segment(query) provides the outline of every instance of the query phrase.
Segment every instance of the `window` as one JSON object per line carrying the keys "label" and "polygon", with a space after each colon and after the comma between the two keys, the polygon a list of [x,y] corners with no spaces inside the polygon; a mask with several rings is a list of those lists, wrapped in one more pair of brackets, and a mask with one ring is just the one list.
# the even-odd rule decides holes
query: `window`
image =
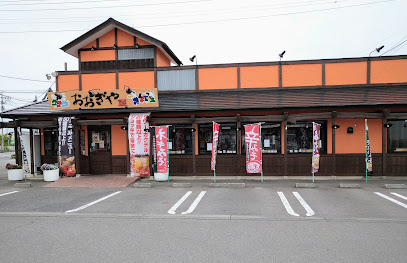
{"label": "window", "polygon": [[[313,128],[312,122],[297,122],[295,123],[288,123],[287,134],[287,147],[288,153],[312,153],[313,145],[313,138],[312,134]],[[326,147],[327,143],[327,121],[317,121],[317,123],[321,124],[320,133],[320,147],[321,145],[320,153],[327,153]]]}
{"label": "window", "polygon": [[396,120],[394,121],[388,121],[388,123],[392,125],[390,128],[387,128],[387,148],[389,153],[396,152],[407,152],[407,120]]}
{"label": "window", "polygon": [[57,156],[58,154],[58,131],[55,127],[55,129],[44,129],[44,145],[45,155],[48,156]]}
{"label": "window", "polygon": [[91,139],[90,137],[91,143],[90,152],[110,152],[111,148],[110,137],[110,127],[106,126],[98,126],[100,127],[96,127],[92,128],[91,133]]}
{"label": "window", "polygon": [[[236,149],[237,145],[237,138],[236,123],[221,123],[220,126],[220,131],[218,145],[218,154],[235,154],[237,153]],[[213,124],[203,124],[199,126],[198,130],[199,146],[199,154],[207,154],[211,153],[212,147],[212,142]]]}
{"label": "window", "polygon": [[[281,123],[275,122],[268,122],[261,125],[261,129],[262,149],[262,153],[281,153]],[[243,123],[242,126],[241,136],[242,140],[242,153],[245,153],[246,149],[245,144],[245,131]]]}
{"label": "window", "polygon": [[169,153],[172,154],[192,154],[192,129],[191,125],[174,125],[169,127]]}

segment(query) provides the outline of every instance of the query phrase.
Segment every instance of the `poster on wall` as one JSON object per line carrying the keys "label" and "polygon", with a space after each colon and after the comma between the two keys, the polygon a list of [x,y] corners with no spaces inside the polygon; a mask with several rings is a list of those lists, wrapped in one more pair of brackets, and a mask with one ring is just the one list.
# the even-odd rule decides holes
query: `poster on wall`
{"label": "poster on wall", "polygon": [[30,172],[30,170],[28,162],[27,154],[25,149],[23,140],[20,128],[17,129],[20,141],[22,154],[23,162],[23,167],[25,172],[28,173]]}
{"label": "poster on wall", "polygon": [[129,147],[130,153],[130,176],[133,177],[137,176],[144,177],[149,177],[150,175],[149,163],[150,143],[149,122],[148,124],[147,118],[151,113],[131,113],[129,117],[128,126]]}
{"label": "poster on wall", "polygon": [[215,170],[216,168],[217,147],[218,143],[219,135],[219,131],[220,127],[218,123],[214,122],[213,123],[213,140],[211,146],[212,155],[211,160],[211,170]]}
{"label": "poster on wall", "polygon": [[260,138],[260,124],[254,124],[252,125],[245,125],[245,133],[246,155],[246,167],[247,173],[261,173],[262,171],[261,147]]}
{"label": "poster on wall", "polygon": [[313,173],[317,173],[319,170],[320,151],[320,144],[319,146],[320,138],[320,124],[313,122],[313,146],[312,165],[312,171]]}
{"label": "poster on wall", "polygon": [[76,174],[75,162],[74,147],[74,137],[72,121],[72,117],[58,117],[59,131],[59,157],[60,167],[62,171],[65,176],[75,176]]}
{"label": "poster on wall", "polygon": [[168,167],[168,137],[167,126],[156,126],[155,129],[156,152],[157,156],[157,173],[167,173],[169,172]]}

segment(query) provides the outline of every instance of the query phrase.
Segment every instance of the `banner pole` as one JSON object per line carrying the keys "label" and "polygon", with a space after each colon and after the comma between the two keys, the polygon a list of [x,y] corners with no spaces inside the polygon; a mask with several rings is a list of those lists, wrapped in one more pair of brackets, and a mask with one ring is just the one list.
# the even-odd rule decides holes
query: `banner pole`
{"label": "banner pole", "polygon": [[259,123],[259,130],[260,142],[260,146],[261,162],[261,181],[263,184],[263,169],[262,154],[262,144],[261,129],[261,123]]}
{"label": "banner pole", "polygon": [[367,160],[368,162],[367,157],[367,128],[366,130],[367,126],[367,119],[365,119],[365,181],[367,184],[367,173],[368,169],[367,164],[368,166]]}
{"label": "banner pole", "polygon": [[314,136],[315,130],[314,132],[315,124],[316,123],[312,122],[312,128],[313,126],[312,133],[313,146],[312,159],[312,181],[314,184],[314,156],[315,148],[314,150],[315,145],[314,140]]}
{"label": "banner pole", "polygon": [[168,156],[167,161],[167,179],[168,177],[167,181],[169,182],[169,156],[170,158],[169,153],[169,138],[168,140],[169,134],[169,126],[167,125],[166,129],[167,127],[167,158]]}

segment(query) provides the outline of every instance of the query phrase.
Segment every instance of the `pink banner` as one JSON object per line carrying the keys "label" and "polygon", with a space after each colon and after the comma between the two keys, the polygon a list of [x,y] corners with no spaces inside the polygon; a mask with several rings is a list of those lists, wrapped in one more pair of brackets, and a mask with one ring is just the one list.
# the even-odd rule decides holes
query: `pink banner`
{"label": "pink banner", "polygon": [[215,170],[216,168],[217,147],[218,144],[219,134],[220,125],[214,122],[213,123],[213,132],[212,149],[211,167],[211,170]]}
{"label": "pink banner", "polygon": [[133,177],[136,176],[149,177],[150,173],[149,166],[149,159],[150,137],[150,133],[146,130],[149,129],[149,124],[147,120],[149,113],[145,113],[141,114],[131,113],[129,117],[128,124],[128,131],[129,143],[131,176]]}
{"label": "pink banner", "polygon": [[320,151],[320,144],[319,146],[320,138],[320,124],[316,123],[313,123],[313,147],[312,166],[313,172],[316,173],[319,171],[319,167]]}
{"label": "pink banner", "polygon": [[245,132],[246,154],[246,167],[247,173],[261,173],[262,165],[261,153],[260,132],[260,127],[259,123],[254,125],[246,125],[245,128]]}
{"label": "pink banner", "polygon": [[166,126],[162,127],[157,126],[156,128],[155,126],[156,145],[157,159],[157,173],[168,173],[168,143],[167,128]]}

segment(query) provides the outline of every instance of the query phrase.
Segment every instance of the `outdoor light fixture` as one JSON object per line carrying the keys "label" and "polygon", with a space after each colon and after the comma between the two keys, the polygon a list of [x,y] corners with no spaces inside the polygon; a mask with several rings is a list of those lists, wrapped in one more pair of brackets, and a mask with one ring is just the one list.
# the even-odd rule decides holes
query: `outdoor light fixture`
{"label": "outdoor light fixture", "polygon": [[93,51],[96,49],[93,45],[91,48],[92,52]]}
{"label": "outdoor light fixture", "polygon": [[377,48],[371,52],[369,53],[369,57],[368,58],[370,59],[371,54],[376,51],[377,52],[379,53],[384,47],[384,45],[381,46]]}
{"label": "outdoor light fixture", "polygon": [[121,129],[124,130],[128,130],[128,127],[126,126],[121,126]]}
{"label": "outdoor light fixture", "polygon": [[385,123],[383,127],[386,128],[390,128],[393,124],[386,122],[388,123]]}
{"label": "outdoor light fixture", "polygon": [[[125,85],[124,86],[125,90],[126,89],[126,93],[129,94],[131,94],[133,92],[131,88],[129,87],[131,86]],[[127,89],[125,88],[127,87]]]}
{"label": "outdoor light fixture", "polygon": [[341,128],[339,127],[341,126],[336,124],[332,126],[332,129],[336,129]]}
{"label": "outdoor light fixture", "polygon": [[407,127],[407,120],[405,120],[404,128],[405,127]]}
{"label": "outdoor light fixture", "polygon": [[347,133],[352,134],[353,132],[353,127],[348,127],[347,129]]}
{"label": "outdoor light fixture", "polygon": [[286,51],[284,50],[283,52],[279,54],[280,60],[282,59]]}
{"label": "outdoor light fixture", "polygon": [[195,62],[194,61],[196,57],[196,55],[193,55],[190,59],[191,62]]}
{"label": "outdoor light fixture", "polygon": [[140,47],[140,45],[136,43],[135,46],[136,49],[139,49]]}
{"label": "outdoor light fixture", "polygon": [[197,129],[193,128],[192,127],[191,132],[195,132],[196,130]]}
{"label": "outdoor light fixture", "polygon": [[115,45],[114,43],[113,48],[116,49],[117,47],[116,43]]}
{"label": "outdoor light fixture", "polygon": [[47,80],[51,80],[51,75],[50,74],[46,74],[46,76]]}

